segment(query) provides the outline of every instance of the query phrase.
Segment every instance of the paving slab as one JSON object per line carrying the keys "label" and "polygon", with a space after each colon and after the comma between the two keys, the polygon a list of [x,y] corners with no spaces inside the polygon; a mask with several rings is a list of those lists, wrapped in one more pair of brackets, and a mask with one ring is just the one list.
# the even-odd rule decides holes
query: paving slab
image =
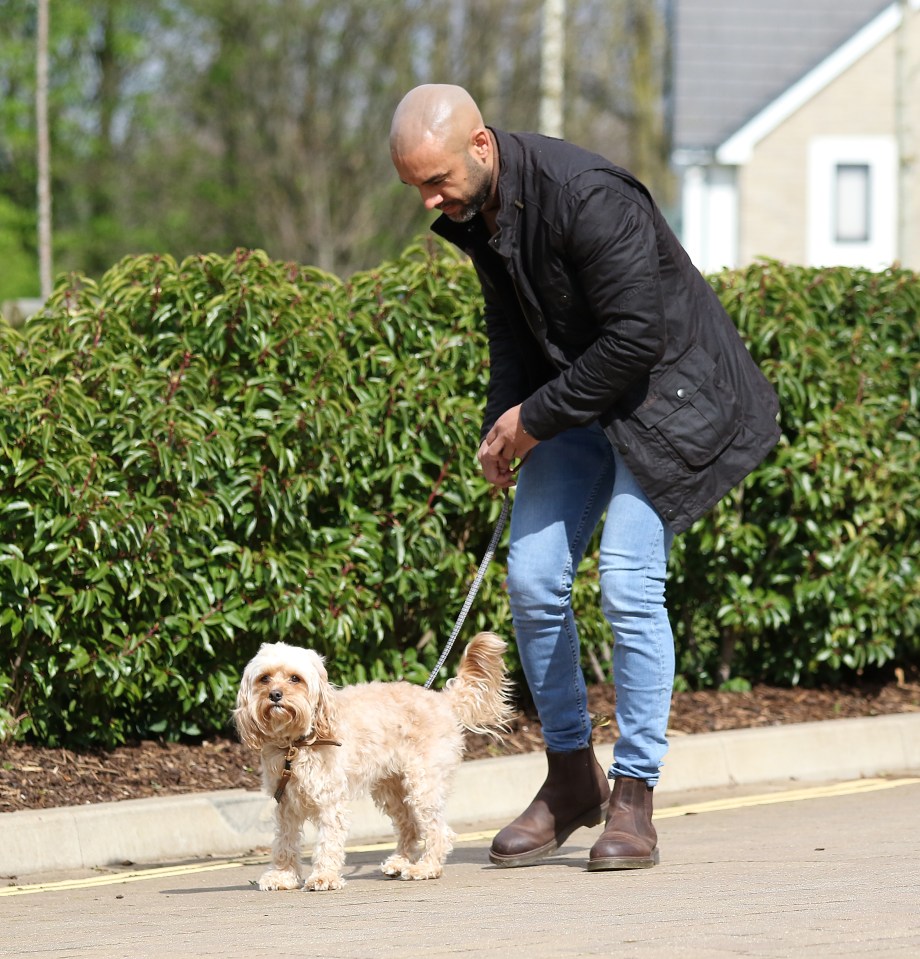
{"label": "paving slab", "polygon": [[[274,800],[254,791],[226,790],[185,795],[0,814],[0,877],[106,866],[126,862],[148,862],[207,856],[233,856],[271,845]],[[920,714],[906,714],[799,724],[673,737],[656,796],[659,804],[670,796],[703,789],[771,783],[816,782],[893,774],[920,768]],[[448,807],[448,819],[457,831],[476,823],[501,823],[517,816],[542,783],[547,767],[542,753],[465,762],[459,769]],[[389,837],[390,825],[368,799],[352,804],[352,843]],[[612,746],[599,744],[594,750],[605,769],[612,760]],[[306,828],[305,841],[312,842],[312,827]]]}

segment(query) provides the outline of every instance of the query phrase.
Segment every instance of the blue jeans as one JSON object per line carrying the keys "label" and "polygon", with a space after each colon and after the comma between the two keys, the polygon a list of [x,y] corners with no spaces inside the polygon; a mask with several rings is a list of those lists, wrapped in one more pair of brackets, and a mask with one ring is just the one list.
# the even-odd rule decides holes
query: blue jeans
{"label": "blue jeans", "polygon": [[619,733],[609,777],[630,776],[656,785],[667,744],[666,733],[675,669],[674,643],[664,597],[667,560],[674,535],[646,498],[620,456],[598,426],[569,430],[535,446],[519,471],[511,520],[507,587],[522,666],[540,718],[547,749],[564,752],[583,748],[590,743],[591,727],[576,624],[570,603],[573,578],[592,534],[606,512],[600,545],[599,571],[601,608],[614,633],[613,672]]}

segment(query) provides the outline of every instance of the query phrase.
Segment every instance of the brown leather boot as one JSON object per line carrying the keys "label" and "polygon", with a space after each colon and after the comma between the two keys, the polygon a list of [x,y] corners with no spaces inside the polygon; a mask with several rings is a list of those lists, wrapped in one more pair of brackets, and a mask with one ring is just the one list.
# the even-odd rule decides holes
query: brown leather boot
{"label": "brown leather boot", "polygon": [[659,862],[659,852],[657,848],[657,833],[652,823],[653,803],[653,788],[648,786],[644,780],[618,776],[614,782],[614,787],[608,809],[606,825],[603,833],[591,849],[587,867],[589,871],[649,868]]}
{"label": "brown leather boot", "polygon": [[572,752],[546,752],[548,767],[547,778],[527,809],[494,837],[489,854],[490,861],[500,866],[511,867],[528,865],[552,853],[579,827],[597,825],[602,821],[610,796],[610,788],[605,773],[595,757],[592,746]]}

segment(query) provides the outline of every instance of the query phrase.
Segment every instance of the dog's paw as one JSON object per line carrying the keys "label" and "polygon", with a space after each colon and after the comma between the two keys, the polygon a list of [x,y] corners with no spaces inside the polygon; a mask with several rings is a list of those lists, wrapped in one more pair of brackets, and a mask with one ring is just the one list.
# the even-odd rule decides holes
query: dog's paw
{"label": "dog's paw", "polygon": [[399,873],[399,877],[403,880],[419,880],[436,879],[441,877],[444,869],[440,863],[426,863],[422,861],[416,863],[406,863]]}
{"label": "dog's paw", "polygon": [[307,879],[303,887],[304,891],[330,891],[340,889],[345,886],[345,882],[344,878],[333,872],[314,872]]}
{"label": "dog's paw", "polygon": [[296,872],[289,870],[278,870],[272,869],[267,871],[260,877],[258,885],[260,890],[265,891],[292,890],[300,888],[302,881],[300,877]]}
{"label": "dog's paw", "polygon": [[383,874],[389,877],[397,878],[401,877],[404,871],[410,868],[412,864],[409,860],[402,856],[394,854],[386,859],[381,865],[381,870]]}

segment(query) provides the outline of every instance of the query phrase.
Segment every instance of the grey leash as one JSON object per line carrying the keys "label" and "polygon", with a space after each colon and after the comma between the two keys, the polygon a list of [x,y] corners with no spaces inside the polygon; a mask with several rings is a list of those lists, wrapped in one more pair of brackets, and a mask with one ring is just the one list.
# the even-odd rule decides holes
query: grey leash
{"label": "grey leash", "polygon": [[501,511],[490,541],[468,594],[448,641],[437,663],[425,684],[426,689],[430,687],[446,660],[457,638],[490,563],[495,553],[507,519],[510,508],[510,492],[505,488]]}

